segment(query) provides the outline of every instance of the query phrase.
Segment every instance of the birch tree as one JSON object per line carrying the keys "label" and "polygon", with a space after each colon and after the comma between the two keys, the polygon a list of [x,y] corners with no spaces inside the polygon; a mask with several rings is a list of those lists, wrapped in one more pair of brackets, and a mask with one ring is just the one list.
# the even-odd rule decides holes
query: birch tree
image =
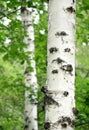
{"label": "birch tree", "polygon": [[47,67],[47,87],[44,87],[43,90],[45,94],[44,100],[45,106],[45,110],[46,112],[45,117],[45,121],[44,128],[47,130],[65,130],[63,129],[69,130],[73,130],[75,122],[74,121],[76,116],[78,112],[75,108],[75,101],[74,96],[75,96],[74,92],[75,76],[75,2],[76,4],[75,0],[49,0],[49,16],[48,35],[48,46],[47,44],[48,57],[47,62],[48,60]]}
{"label": "birch tree", "polygon": [[36,67],[34,59],[34,51],[35,47],[34,42],[34,31],[32,19],[32,8],[22,7],[21,10],[22,17],[22,21],[24,25],[25,31],[27,32],[27,36],[24,39],[24,41],[27,46],[26,50],[25,51],[25,52],[29,52],[28,55],[30,62],[31,66],[33,70],[32,72],[29,72],[28,67],[29,66],[26,62],[25,65],[25,84],[27,88],[26,88],[27,90],[25,92],[25,128],[23,129],[28,130],[38,130],[37,119],[37,84],[36,71]]}

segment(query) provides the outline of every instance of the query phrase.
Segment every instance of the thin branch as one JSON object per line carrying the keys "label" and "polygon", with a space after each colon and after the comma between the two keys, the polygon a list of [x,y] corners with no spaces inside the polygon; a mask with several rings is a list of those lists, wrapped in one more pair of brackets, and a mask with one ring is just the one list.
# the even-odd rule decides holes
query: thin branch
{"label": "thin branch", "polygon": [[14,13],[15,13],[20,10],[21,10],[21,6],[20,8],[8,13],[8,14],[4,16],[0,16],[0,20],[1,19],[5,17],[7,17],[13,14]]}

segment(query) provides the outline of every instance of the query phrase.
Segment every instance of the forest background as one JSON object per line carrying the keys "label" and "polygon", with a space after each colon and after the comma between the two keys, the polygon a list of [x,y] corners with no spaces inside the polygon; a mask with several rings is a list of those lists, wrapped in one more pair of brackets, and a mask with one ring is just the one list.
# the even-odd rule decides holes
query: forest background
{"label": "forest background", "polygon": [[[24,126],[24,93],[25,89],[24,78],[24,62],[26,59],[29,63],[26,52],[25,54],[24,52],[25,44],[23,43],[23,39],[26,34],[23,30],[23,26],[20,17],[20,9],[22,5],[24,6],[28,5],[28,7],[32,7],[33,9],[34,24],[35,34],[35,57],[37,74],[38,84],[38,102],[43,102],[43,94],[41,91],[41,87],[45,85],[46,81],[46,67],[47,49],[46,51],[47,42],[48,22],[47,24],[48,18],[48,13],[47,6],[48,2],[45,0],[42,1],[38,0],[33,0],[29,2],[25,2],[17,0],[3,0],[1,1],[0,2],[0,55],[0,108],[0,130],[23,130]],[[88,130],[89,128],[89,74],[89,63],[88,59],[89,55],[89,1],[87,0],[77,0],[76,13],[76,105],[79,112],[77,119],[76,118],[75,130]],[[38,104],[38,116],[39,130],[42,130],[44,126],[43,127],[44,121],[44,112],[42,112],[42,108]],[[29,65],[29,69],[31,70],[31,68]]]}

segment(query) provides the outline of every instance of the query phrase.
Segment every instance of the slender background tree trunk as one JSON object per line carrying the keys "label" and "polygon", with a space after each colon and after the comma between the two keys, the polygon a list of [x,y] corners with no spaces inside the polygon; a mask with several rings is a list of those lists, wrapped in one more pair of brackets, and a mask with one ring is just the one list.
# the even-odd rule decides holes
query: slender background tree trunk
{"label": "slender background tree trunk", "polygon": [[75,101],[74,96],[75,96],[74,92],[75,74],[75,0],[49,0],[49,19],[48,38],[48,56],[47,75],[47,88],[44,100],[45,100],[45,107],[46,112],[45,119],[46,121],[44,125],[45,129],[52,130],[72,130],[74,129],[74,125],[75,115],[77,114],[77,110],[75,108]]}
{"label": "slender background tree trunk", "polygon": [[32,19],[32,8],[28,8],[22,7],[21,11],[22,13],[22,21],[24,25],[25,31],[27,32],[27,36],[24,39],[24,41],[27,46],[26,50],[24,51],[27,52],[31,52],[31,54],[28,54],[29,59],[31,64],[31,66],[33,70],[32,72],[29,72],[28,67],[29,66],[26,62],[25,67],[25,83],[27,90],[25,92],[25,130],[38,130],[37,117],[37,84],[36,71],[36,67],[35,62],[33,58],[34,58],[34,48],[35,50],[34,41],[34,31]]}

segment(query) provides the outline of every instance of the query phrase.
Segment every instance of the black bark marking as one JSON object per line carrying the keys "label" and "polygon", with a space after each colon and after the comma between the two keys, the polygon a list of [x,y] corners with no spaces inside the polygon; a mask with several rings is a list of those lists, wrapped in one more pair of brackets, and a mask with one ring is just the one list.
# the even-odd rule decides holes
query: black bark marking
{"label": "black bark marking", "polygon": [[27,109],[25,112],[26,113],[28,113]]}
{"label": "black bark marking", "polygon": [[72,124],[72,121],[70,117],[62,117],[61,122],[61,126],[64,128],[68,127],[67,126]]}
{"label": "black bark marking", "polygon": [[76,97],[74,96],[75,101],[76,99]]}
{"label": "black bark marking", "polygon": [[29,119],[29,118],[28,115],[25,119],[26,123]]}
{"label": "black bark marking", "polygon": [[53,75],[54,74],[57,74],[58,72],[57,68],[56,70],[52,70]]}
{"label": "black bark marking", "polygon": [[29,38],[28,37],[28,41],[31,41],[33,39]]}
{"label": "black bark marking", "polygon": [[49,129],[51,126],[50,122],[45,122],[44,124],[44,128],[47,129]]}
{"label": "black bark marking", "polygon": [[71,127],[74,127],[75,125],[75,120],[72,120],[71,123]]}
{"label": "black bark marking", "polygon": [[69,48],[65,48],[64,51],[66,52],[70,52],[72,50]]}
{"label": "black bark marking", "polygon": [[64,122],[68,122],[70,119],[71,121],[70,117],[66,117],[62,116],[62,120],[60,121]]}
{"label": "black bark marking", "polygon": [[56,32],[55,36],[59,37],[60,36],[65,36],[69,35],[65,32],[64,31],[60,32]]}
{"label": "black bark marking", "polygon": [[55,61],[59,64],[65,62],[65,61],[60,58],[56,58],[58,59],[55,59],[51,62],[55,62]]}
{"label": "black bark marking", "polygon": [[71,125],[71,118],[69,117],[67,117],[68,124]]}
{"label": "black bark marking", "polygon": [[52,125],[53,127],[57,126],[61,123],[61,119],[59,119],[54,123]]}
{"label": "black bark marking", "polygon": [[27,27],[32,26],[32,24],[28,24],[26,25]]}
{"label": "black bark marking", "polygon": [[28,123],[29,125],[31,122],[31,120],[29,120]]}
{"label": "black bark marking", "polygon": [[24,130],[26,130],[29,126],[27,124],[24,126]]}
{"label": "black bark marking", "polygon": [[64,129],[65,128],[67,127],[67,123],[61,123],[61,125]]}
{"label": "black bark marking", "polygon": [[79,111],[75,108],[73,106],[72,111],[75,116],[77,116],[79,113]]}
{"label": "black bark marking", "polygon": [[25,24],[25,21],[22,22]]}
{"label": "black bark marking", "polygon": [[48,61],[46,59],[46,67],[48,65]]}
{"label": "black bark marking", "polygon": [[26,7],[21,7],[21,13],[25,13],[23,12],[26,11]]}
{"label": "black bark marking", "polygon": [[55,47],[53,47],[49,49],[50,53],[53,53],[58,51],[59,50]]}
{"label": "black bark marking", "polygon": [[28,46],[31,44],[28,43],[24,43]]}
{"label": "black bark marking", "polygon": [[58,121],[53,124],[57,125],[61,123],[61,119],[58,120]]}
{"label": "black bark marking", "polygon": [[73,0],[73,3],[75,3],[75,0]]}
{"label": "black bark marking", "polygon": [[45,95],[44,97],[44,101],[45,105],[51,105],[55,104],[55,105],[59,106],[58,102],[54,100],[51,96]]}
{"label": "black bark marking", "polygon": [[73,71],[73,68],[71,64],[66,64],[68,65],[63,65],[61,68],[61,69],[70,73]]}
{"label": "black bark marking", "polygon": [[28,79],[26,80],[27,82],[31,80],[32,79]]}
{"label": "black bark marking", "polygon": [[68,43],[68,41],[65,42]]}
{"label": "black bark marking", "polygon": [[37,121],[39,119],[35,118],[33,119]]}
{"label": "black bark marking", "polygon": [[47,91],[46,86],[43,86],[41,89],[41,91],[45,94],[46,94],[48,90]]}
{"label": "black bark marking", "polygon": [[41,90],[45,95],[52,94],[54,92],[47,90],[47,86],[43,86],[41,89]]}
{"label": "black bark marking", "polygon": [[30,72],[27,70],[25,70],[24,74],[28,74]]}
{"label": "black bark marking", "polygon": [[42,111],[45,111],[45,107],[46,106],[42,105]]}
{"label": "black bark marking", "polygon": [[63,95],[66,97],[70,94],[68,93],[70,92],[64,91]]}
{"label": "black bark marking", "polygon": [[70,13],[76,12],[75,11],[75,9],[71,6],[65,9]]}
{"label": "black bark marking", "polygon": [[57,121],[51,125],[54,126],[58,126],[60,123],[62,127],[65,128],[69,125],[72,127],[74,124],[74,119],[73,121],[70,117],[66,117],[62,116],[60,120],[59,118],[58,121]]}

